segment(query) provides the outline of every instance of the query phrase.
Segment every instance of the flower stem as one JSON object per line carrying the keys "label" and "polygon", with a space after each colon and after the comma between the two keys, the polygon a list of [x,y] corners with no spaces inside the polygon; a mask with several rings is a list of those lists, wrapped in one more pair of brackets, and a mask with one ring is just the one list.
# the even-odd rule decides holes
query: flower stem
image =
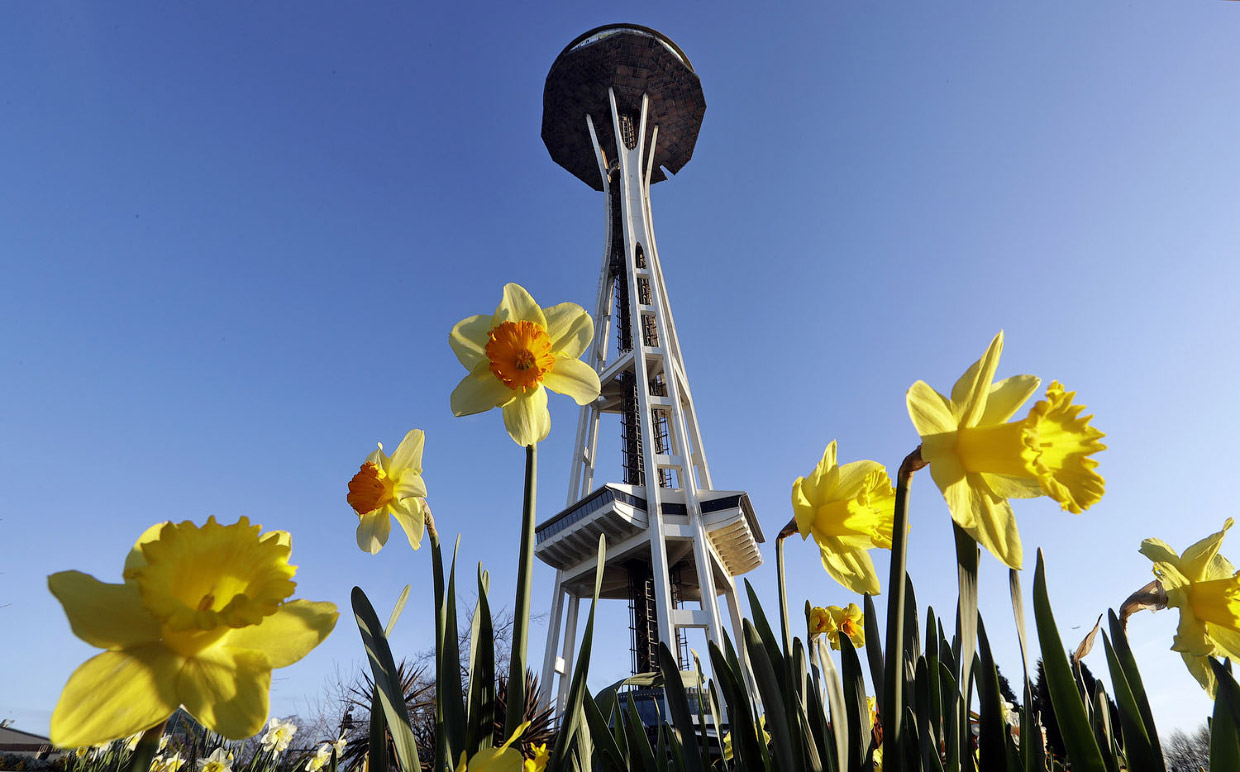
{"label": "flower stem", "polygon": [[780,532],[776,539],[776,552],[779,600],[780,604],[780,616],[785,656],[789,656],[792,649],[790,628],[786,595],[786,586],[784,552],[783,542],[789,536],[797,532],[797,524],[794,517]]}
{"label": "flower stem", "polygon": [[[438,533],[429,506],[424,504],[426,531],[431,543],[433,588],[435,607],[435,670],[436,692],[435,729],[435,757],[433,769],[440,770],[446,762],[447,731],[444,723],[446,690],[443,686],[447,677],[456,677],[455,674],[444,674],[444,650],[446,643],[446,611],[444,603],[445,588],[441,546]],[[377,705],[379,700],[377,690],[372,705]],[[455,645],[455,631],[452,643]]]}
{"label": "flower stem", "polygon": [[902,729],[904,708],[903,691],[904,681],[905,595],[908,524],[908,489],[915,471],[927,465],[921,457],[921,447],[919,446],[902,461],[897,476],[894,510],[885,650],[884,696],[880,710],[885,732],[884,765],[886,772],[903,772]]}
{"label": "flower stem", "polygon": [[535,527],[537,460],[536,443],[526,446],[526,460],[520,548],[514,615],[512,648],[507,688],[506,711],[503,736],[510,737],[522,723],[525,704],[525,679]]}

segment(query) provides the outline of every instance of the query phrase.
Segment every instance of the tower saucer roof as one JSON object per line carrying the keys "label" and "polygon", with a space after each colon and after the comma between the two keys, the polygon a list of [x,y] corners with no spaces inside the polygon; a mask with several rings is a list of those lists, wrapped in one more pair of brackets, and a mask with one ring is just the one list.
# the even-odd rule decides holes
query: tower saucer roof
{"label": "tower saucer roof", "polygon": [[613,24],[592,29],[572,41],[556,58],[546,79],[543,101],[542,138],[554,161],[596,190],[604,190],[585,118],[592,115],[598,139],[603,148],[615,148],[607,88],[614,89],[618,112],[639,118],[643,93],[650,98],[646,135],[648,144],[657,124],[659,130],[651,183],[666,179],[663,168],[676,174],[691,158],[706,107],[700,81],[687,56],[669,38],[652,29],[634,24]]}

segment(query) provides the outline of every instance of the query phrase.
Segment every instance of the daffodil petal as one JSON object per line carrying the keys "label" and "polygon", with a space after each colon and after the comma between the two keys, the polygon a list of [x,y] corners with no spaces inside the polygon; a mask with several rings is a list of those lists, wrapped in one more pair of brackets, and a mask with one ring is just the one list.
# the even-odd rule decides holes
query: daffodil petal
{"label": "daffodil petal", "polygon": [[144,731],[169,717],[180,704],[172,687],[183,660],[161,645],[152,644],[125,651],[106,651],[88,660],[75,670],[62,692],[51,721],[51,741],[58,747],[67,748],[98,744]]}
{"label": "daffodil petal", "polygon": [[1236,572],[1235,568],[1225,557],[1220,554],[1216,554],[1207,566],[1202,580],[1224,579],[1232,577]]}
{"label": "daffodil petal", "polygon": [[969,368],[953,386],[951,399],[958,427],[976,427],[985,411],[992,383],[1003,348],[1003,334],[1001,330],[993,339],[984,355]]}
{"label": "daffodil petal", "polygon": [[1240,659],[1240,633],[1217,625],[1210,625],[1209,633],[1213,641],[1224,656],[1235,659]]}
{"label": "daffodil petal", "polygon": [[521,396],[504,406],[502,412],[505,426],[511,438],[518,444],[524,446],[532,445],[542,440],[550,433],[550,417],[547,407],[547,391],[539,385],[528,394]]}
{"label": "daffodil petal", "polygon": [[949,404],[944,397],[923,381],[917,381],[906,392],[906,401],[909,415],[918,434],[922,436],[938,434],[955,431],[957,426]]}
{"label": "daffodil petal", "polygon": [[986,408],[979,422],[983,426],[1007,422],[1037,390],[1040,384],[1040,379],[1032,375],[1018,375],[1010,377],[992,385],[987,400]]}
{"label": "daffodil petal", "polygon": [[1228,518],[1224,524],[1221,530],[1195,543],[1184,551],[1180,558],[1180,569],[1187,578],[1193,581],[1200,581],[1204,578],[1210,563],[1217,554],[1227,530],[1234,524],[1233,518]]}
{"label": "daffodil petal", "polygon": [[422,470],[422,458],[425,436],[423,431],[419,429],[413,429],[407,433],[390,459],[386,470],[389,474],[407,472],[411,471],[415,474],[420,474]]}
{"label": "daffodil petal", "polygon": [[975,540],[1012,569],[1021,569],[1023,560],[1023,553],[1014,515],[1007,500],[991,496],[980,479],[970,479],[976,476],[971,473],[966,476],[970,500],[970,505],[975,521],[974,528],[965,528]]}
{"label": "daffodil petal", "polygon": [[462,765],[457,769],[466,769],[470,772],[522,772],[525,760],[521,753],[511,748],[487,748],[479,751],[470,758],[467,767]]}
{"label": "daffodil petal", "polygon": [[930,461],[930,472],[932,477],[947,501],[952,518],[962,527],[967,529],[973,526],[974,518],[970,503],[967,481],[965,479],[965,470],[954,455],[948,454]]}
{"label": "daffodil petal", "polygon": [[1044,491],[1036,478],[1027,478],[1005,475],[986,473],[978,473],[995,496],[1002,498],[1034,498],[1044,495]]}
{"label": "daffodil petal", "polygon": [[578,304],[566,302],[543,309],[547,324],[547,332],[552,342],[552,351],[564,356],[574,359],[581,357],[588,347],[594,333],[594,328],[592,320],[588,313]]}
{"label": "daffodil petal", "polygon": [[1173,640],[1172,650],[1196,656],[1207,656],[1214,653],[1215,645],[1211,639],[1205,623],[1197,618],[1194,614],[1182,608],[1176,634]]}
{"label": "daffodil petal", "polygon": [[408,472],[403,475],[394,487],[395,495],[398,500],[413,498],[425,498],[427,495],[427,491],[424,481],[421,476],[410,472]]}
{"label": "daffodil petal", "polygon": [[145,566],[147,562],[141,547],[145,544],[157,540],[163,528],[172,521],[164,521],[150,526],[138,539],[128,554],[123,569],[123,575],[128,576],[131,571]]}
{"label": "daffodil petal", "polygon": [[422,501],[416,498],[395,501],[392,506],[392,515],[405,533],[412,549],[418,550],[425,530],[425,518]]}
{"label": "daffodil petal", "polygon": [[797,478],[794,482],[792,492],[792,504],[798,530],[803,540],[811,534],[811,528],[815,518],[815,508],[804,490],[806,482],[805,478]]}
{"label": "daffodil petal", "polygon": [[271,672],[270,660],[264,652],[216,645],[207,648],[186,661],[176,682],[177,699],[202,725],[228,739],[239,740],[258,734],[267,720]]}
{"label": "daffodil petal", "polygon": [[502,297],[493,317],[493,325],[497,326],[506,321],[530,321],[545,329],[548,325],[544,313],[525,288],[515,283],[509,283],[504,286]]}
{"label": "daffodil petal", "polygon": [[358,545],[362,550],[371,554],[375,554],[382,549],[388,538],[390,530],[390,519],[386,511],[381,509],[360,516],[356,536]]}
{"label": "daffodil petal", "polygon": [[578,359],[558,358],[552,371],[543,376],[543,384],[547,388],[570,397],[579,405],[586,405],[599,397],[601,387],[598,375],[589,365]]}
{"label": "daffodil petal", "polygon": [[1142,541],[1139,551],[1154,563],[1153,570],[1166,591],[1170,592],[1189,586],[1189,580],[1182,572],[1180,566],[1180,557],[1170,546],[1158,539],[1150,538]]}
{"label": "daffodil petal", "polygon": [[143,608],[137,585],[103,583],[91,576],[77,571],[64,571],[48,576],[48,585],[51,592],[61,603],[75,635],[93,646],[104,649],[117,650],[158,640],[161,634],[159,621]]}
{"label": "daffodil petal", "polygon": [[880,595],[880,586],[874,565],[867,551],[861,549],[849,548],[837,539],[827,538],[819,542],[821,560],[824,567],[831,576],[851,591],[863,594]]}
{"label": "daffodil petal", "polygon": [[885,467],[880,463],[870,460],[860,460],[840,466],[838,480],[833,496],[844,499],[853,498],[861,489],[866,479],[872,472],[885,471]]}
{"label": "daffodil petal", "polygon": [[302,600],[294,600],[281,605],[274,614],[265,617],[260,624],[236,629],[229,633],[225,642],[226,646],[235,649],[250,649],[262,651],[267,657],[270,667],[275,668],[288,666],[300,660],[327,637],[332,631],[339,615],[337,608],[333,603]]}
{"label": "daffodil petal", "polygon": [[488,334],[494,325],[491,315],[474,315],[462,320],[456,324],[450,334],[450,345],[460,362],[471,371],[480,364],[489,361],[484,350],[489,339]]}
{"label": "daffodil petal", "polygon": [[458,384],[451,396],[451,407],[454,415],[459,417],[483,412],[492,408],[503,405],[513,400],[516,393],[491,373],[487,364],[483,363],[477,367]]}

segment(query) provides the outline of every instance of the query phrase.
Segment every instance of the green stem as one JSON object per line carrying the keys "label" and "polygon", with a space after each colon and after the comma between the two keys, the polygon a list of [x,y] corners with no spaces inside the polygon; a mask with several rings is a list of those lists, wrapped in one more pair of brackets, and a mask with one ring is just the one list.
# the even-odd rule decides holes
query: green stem
{"label": "green stem", "polygon": [[535,525],[537,458],[536,443],[526,447],[526,458],[521,539],[514,613],[513,636],[507,692],[504,737],[510,737],[523,721],[525,701],[525,676],[532,578]]}
{"label": "green stem", "polygon": [[904,772],[902,734],[904,714],[904,674],[903,670],[904,650],[905,595],[908,522],[908,489],[915,471],[925,466],[919,446],[903,460],[897,475],[893,524],[885,653],[884,697],[880,708],[884,732],[884,772]]}
{"label": "green stem", "polygon": [[792,647],[790,626],[786,596],[786,585],[784,551],[783,543],[786,538],[797,531],[796,519],[794,517],[780,532],[776,539],[776,551],[778,587],[780,606],[780,618],[783,638],[784,656],[791,656]]}
{"label": "green stem", "polygon": [[[431,543],[433,584],[435,607],[435,655],[436,669],[435,756],[433,769],[437,772],[445,767],[446,760],[447,735],[444,721],[446,692],[443,686],[445,675],[443,671],[445,639],[444,575],[441,546],[438,533],[429,506],[424,504],[426,531]],[[454,673],[446,677],[457,677]],[[376,698],[374,705],[379,704]]]}

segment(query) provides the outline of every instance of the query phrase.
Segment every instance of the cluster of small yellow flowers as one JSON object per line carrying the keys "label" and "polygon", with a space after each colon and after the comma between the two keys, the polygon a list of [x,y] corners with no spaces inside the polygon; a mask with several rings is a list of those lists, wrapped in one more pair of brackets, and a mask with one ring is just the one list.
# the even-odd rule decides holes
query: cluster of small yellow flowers
{"label": "cluster of small yellow flowers", "polygon": [[840,650],[840,635],[842,634],[850,640],[855,648],[861,649],[865,644],[864,631],[864,614],[855,603],[851,603],[846,607],[833,606],[812,608],[809,621],[810,638],[825,634],[833,650]]}

